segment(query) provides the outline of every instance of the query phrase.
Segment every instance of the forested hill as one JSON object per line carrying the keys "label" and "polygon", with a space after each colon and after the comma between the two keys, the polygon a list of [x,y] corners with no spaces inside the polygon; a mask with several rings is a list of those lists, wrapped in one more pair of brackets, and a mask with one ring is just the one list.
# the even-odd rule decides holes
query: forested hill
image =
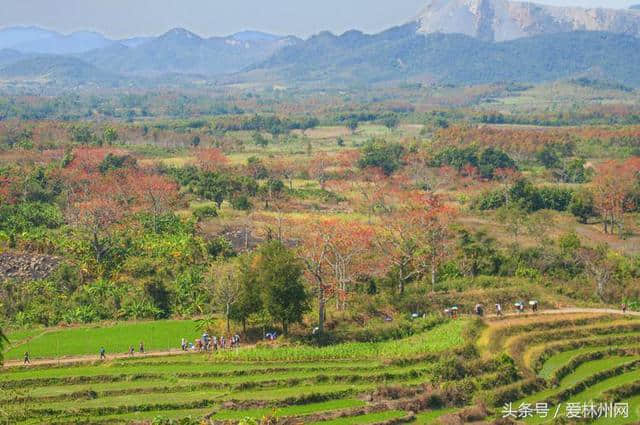
{"label": "forested hill", "polygon": [[[640,39],[633,36],[601,32],[569,32],[543,35],[495,43],[460,34],[422,34],[418,32],[418,23],[411,23],[372,35],[353,30],[340,35],[323,32],[304,41],[291,38],[265,39],[265,35],[243,34],[239,38],[203,39],[184,30],[176,30],[136,47],[117,45],[75,56],[43,55],[0,49],[0,84],[27,81],[63,86],[97,85],[108,87],[120,87],[132,84],[143,86],[211,82],[222,84],[235,83],[330,86],[346,86],[408,82],[466,85],[502,82],[520,82],[533,83],[572,78],[586,78],[640,87]],[[248,37],[253,41],[243,41]]]}
{"label": "forested hill", "polygon": [[613,80],[635,86],[640,86],[640,76],[637,72],[640,62],[640,39],[630,36],[598,32],[572,32],[545,35],[498,43],[487,42],[459,34],[416,34],[416,24],[408,24],[372,36],[353,31],[338,36],[322,33],[302,43],[282,49],[268,60],[252,68],[246,75],[271,75],[283,81],[318,82],[337,84],[377,83],[393,80],[414,80],[428,82],[459,84],[476,84],[506,81],[523,82],[549,81],[575,76],[594,76],[604,80]]}

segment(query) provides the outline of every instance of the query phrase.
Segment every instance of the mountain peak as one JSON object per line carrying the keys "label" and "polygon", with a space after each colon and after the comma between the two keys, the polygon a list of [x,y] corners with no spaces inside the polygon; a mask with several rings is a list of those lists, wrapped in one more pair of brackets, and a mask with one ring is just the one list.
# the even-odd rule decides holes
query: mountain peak
{"label": "mountain peak", "polygon": [[640,14],[633,10],[598,9],[589,9],[577,7],[558,7],[525,2],[502,0],[430,0],[417,18],[420,33],[461,33],[487,41],[505,41],[529,36],[583,30],[590,31],[605,31],[636,36],[640,36]]}
{"label": "mountain peak", "polygon": [[160,36],[159,38],[164,39],[181,39],[198,40],[202,40],[202,38],[196,34],[183,28],[173,28]]}

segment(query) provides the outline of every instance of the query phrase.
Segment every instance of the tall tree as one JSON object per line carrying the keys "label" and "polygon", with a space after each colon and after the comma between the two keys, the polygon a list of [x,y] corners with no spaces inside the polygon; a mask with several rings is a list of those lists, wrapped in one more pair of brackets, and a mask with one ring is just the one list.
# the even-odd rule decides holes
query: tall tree
{"label": "tall tree", "polygon": [[127,201],[123,194],[121,179],[112,174],[105,176],[95,175],[89,176],[85,182],[78,185],[73,185],[69,195],[69,201],[66,211],[67,221],[86,232],[96,262],[101,262],[110,249],[110,231],[112,226],[120,221],[126,214],[129,209]]}
{"label": "tall tree", "polygon": [[593,182],[595,205],[603,218],[604,228],[604,232],[614,234],[617,226],[620,235],[624,230],[624,214],[633,207],[634,199],[630,196],[631,192],[637,183],[640,175],[640,157],[634,157],[623,162],[615,161],[609,161],[601,165]]}
{"label": "tall tree", "polygon": [[238,277],[240,285],[240,292],[237,302],[233,305],[231,318],[242,323],[244,332],[246,332],[246,324],[250,317],[260,313],[263,309],[263,305],[261,289],[256,271],[253,267],[252,261],[253,256],[246,254],[238,258]]}
{"label": "tall tree", "polygon": [[316,298],[318,306],[318,328],[321,335],[324,331],[324,326],[326,315],[326,306],[329,300],[335,295],[336,287],[331,275],[327,259],[329,255],[329,237],[327,233],[327,229],[318,223],[314,223],[310,226],[302,226],[302,231],[298,234],[303,234],[302,243],[299,249],[304,266],[304,271],[308,281],[312,287],[312,292]]}
{"label": "tall tree", "polygon": [[381,231],[377,240],[377,244],[386,259],[395,271],[399,292],[403,294],[406,284],[413,279],[423,276],[427,272],[431,273],[432,290],[434,288],[437,276],[437,270],[450,254],[450,248],[453,237],[450,233],[448,221],[456,212],[443,204],[438,197],[427,194],[410,194],[400,208],[392,214],[383,218]]}
{"label": "tall tree", "polygon": [[609,258],[608,255],[608,248],[606,244],[602,244],[594,249],[588,248],[580,248],[578,252],[578,256],[588,272],[592,275],[596,283],[596,294],[600,299],[604,299],[609,288],[609,285],[614,276],[615,270],[615,266]]}
{"label": "tall tree", "polygon": [[210,273],[210,278],[212,289],[214,303],[221,309],[226,321],[227,334],[230,334],[230,323],[232,312],[232,308],[240,298],[241,288],[236,264],[232,262],[231,263],[217,262],[211,266]]}
{"label": "tall tree", "polygon": [[364,226],[357,223],[349,223],[336,219],[325,219],[309,223],[305,222],[298,225],[297,235],[301,242],[298,251],[305,267],[305,274],[318,303],[318,326],[320,335],[324,332],[324,327],[327,301],[335,297],[338,309],[345,309],[348,295],[359,274],[374,270],[374,262],[371,256],[371,251],[374,235],[373,229],[369,226]]}
{"label": "tall tree", "polygon": [[198,149],[196,152],[198,165],[205,171],[210,172],[218,172],[225,169],[228,165],[229,161],[227,156],[225,155],[223,151],[217,148],[210,148],[206,149]]}
{"label": "tall tree", "polygon": [[302,281],[303,267],[295,255],[282,242],[274,240],[266,243],[259,248],[256,254],[256,269],[259,282],[262,288],[264,305],[272,317],[280,322],[284,333],[288,334],[289,324],[301,322],[305,313],[309,310],[309,298]]}
{"label": "tall tree", "polygon": [[137,196],[138,206],[143,208],[151,214],[153,221],[153,229],[154,233],[158,233],[158,218],[163,214],[170,210],[170,207],[177,201],[179,193],[177,184],[167,179],[166,177],[146,172],[136,172],[128,176],[129,181],[128,183],[135,195]]}

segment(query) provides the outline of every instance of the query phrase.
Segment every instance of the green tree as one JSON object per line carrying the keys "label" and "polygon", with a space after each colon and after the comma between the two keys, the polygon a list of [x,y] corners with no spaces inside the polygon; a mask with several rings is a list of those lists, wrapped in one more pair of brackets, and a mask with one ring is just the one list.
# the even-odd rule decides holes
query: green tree
{"label": "green tree", "polygon": [[227,334],[230,334],[230,321],[232,317],[232,308],[238,301],[241,290],[237,267],[234,262],[228,263],[218,262],[211,266],[210,274],[213,296],[213,300],[217,307],[219,307],[225,317],[226,323]]}
{"label": "green tree", "polygon": [[275,240],[266,243],[259,248],[256,259],[256,273],[263,295],[264,306],[273,319],[281,322],[284,335],[288,334],[289,324],[301,322],[305,313],[310,310],[309,296],[302,282],[302,265],[296,256],[282,242]]}
{"label": "green tree", "polygon": [[509,233],[513,235],[515,243],[518,241],[518,236],[525,230],[528,223],[528,214],[525,209],[518,205],[511,204],[508,206],[504,206],[498,209],[496,213],[496,216],[499,221],[504,224]]}
{"label": "green tree", "polygon": [[346,125],[352,134],[356,134],[355,133],[359,125],[359,122],[356,118],[349,120]]}
{"label": "green tree", "polygon": [[561,166],[561,159],[556,149],[554,149],[551,145],[547,144],[541,151],[537,153],[536,158],[545,168],[550,169],[557,168]]}
{"label": "green tree", "polygon": [[260,314],[263,310],[263,306],[261,290],[258,277],[251,263],[253,257],[249,255],[243,255],[238,260],[238,277],[240,284],[240,291],[238,299],[232,309],[231,318],[243,324],[243,330],[246,334],[246,323],[250,318]]}
{"label": "green tree", "polygon": [[396,114],[390,114],[385,116],[382,120],[382,124],[390,130],[392,130],[399,126],[400,120]]}
{"label": "green tree", "polygon": [[0,327],[0,367],[3,363],[4,358],[3,354],[5,350],[5,345],[9,342],[5,334],[4,334],[2,329]]}
{"label": "green tree", "polygon": [[113,144],[118,138],[118,134],[116,130],[112,127],[106,127],[103,133],[103,137],[104,141],[108,144]]}
{"label": "green tree", "polygon": [[593,194],[587,190],[583,190],[574,193],[569,206],[569,210],[582,224],[587,224],[589,219],[597,216],[597,211],[595,206]]}
{"label": "green tree", "polygon": [[85,145],[91,143],[94,139],[94,135],[90,127],[86,125],[81,124],[77,124],[70,127],[70,134],[72,141]]}
{"label": "green tree", "polygon": [[362,148],[362,156],[358,163],[358,166],[363,169],[372,167],[379,168],[387,175],[392,175],[402,164],[402,158],[405,152],[404,148],[401,144],[395,143],[389,143],[382,141],[375,141],[371,140]]}
{"label": "green tree", "polygon": [[265,148],[269,143],[268,139],[263,136],[260,132],[256,132],[252,134],[252,139],[255,145],[260,147]]}

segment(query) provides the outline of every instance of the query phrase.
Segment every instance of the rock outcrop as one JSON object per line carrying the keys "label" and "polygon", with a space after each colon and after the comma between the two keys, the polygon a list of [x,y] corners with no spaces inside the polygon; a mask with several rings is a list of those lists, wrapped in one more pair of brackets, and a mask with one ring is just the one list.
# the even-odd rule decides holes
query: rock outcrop
{"label": "rock outcrop", "polygon": [[6,252],[0,252],[0,281],[11,279],[22,281],[26,281],[42,279],[48,277],[57,267],[60,261],[55,257],[35,254]]}
{"label": "rock outcrop", "polygon": [[487,41],[497,42],[538,35],[575,31],[602,31],[636,36],[640,36],[640,10],[630,9],[618,9],[567,7],[558,7],[525,2],[502,0],[430,0],[417,19],[420,33],[461,33]]}

